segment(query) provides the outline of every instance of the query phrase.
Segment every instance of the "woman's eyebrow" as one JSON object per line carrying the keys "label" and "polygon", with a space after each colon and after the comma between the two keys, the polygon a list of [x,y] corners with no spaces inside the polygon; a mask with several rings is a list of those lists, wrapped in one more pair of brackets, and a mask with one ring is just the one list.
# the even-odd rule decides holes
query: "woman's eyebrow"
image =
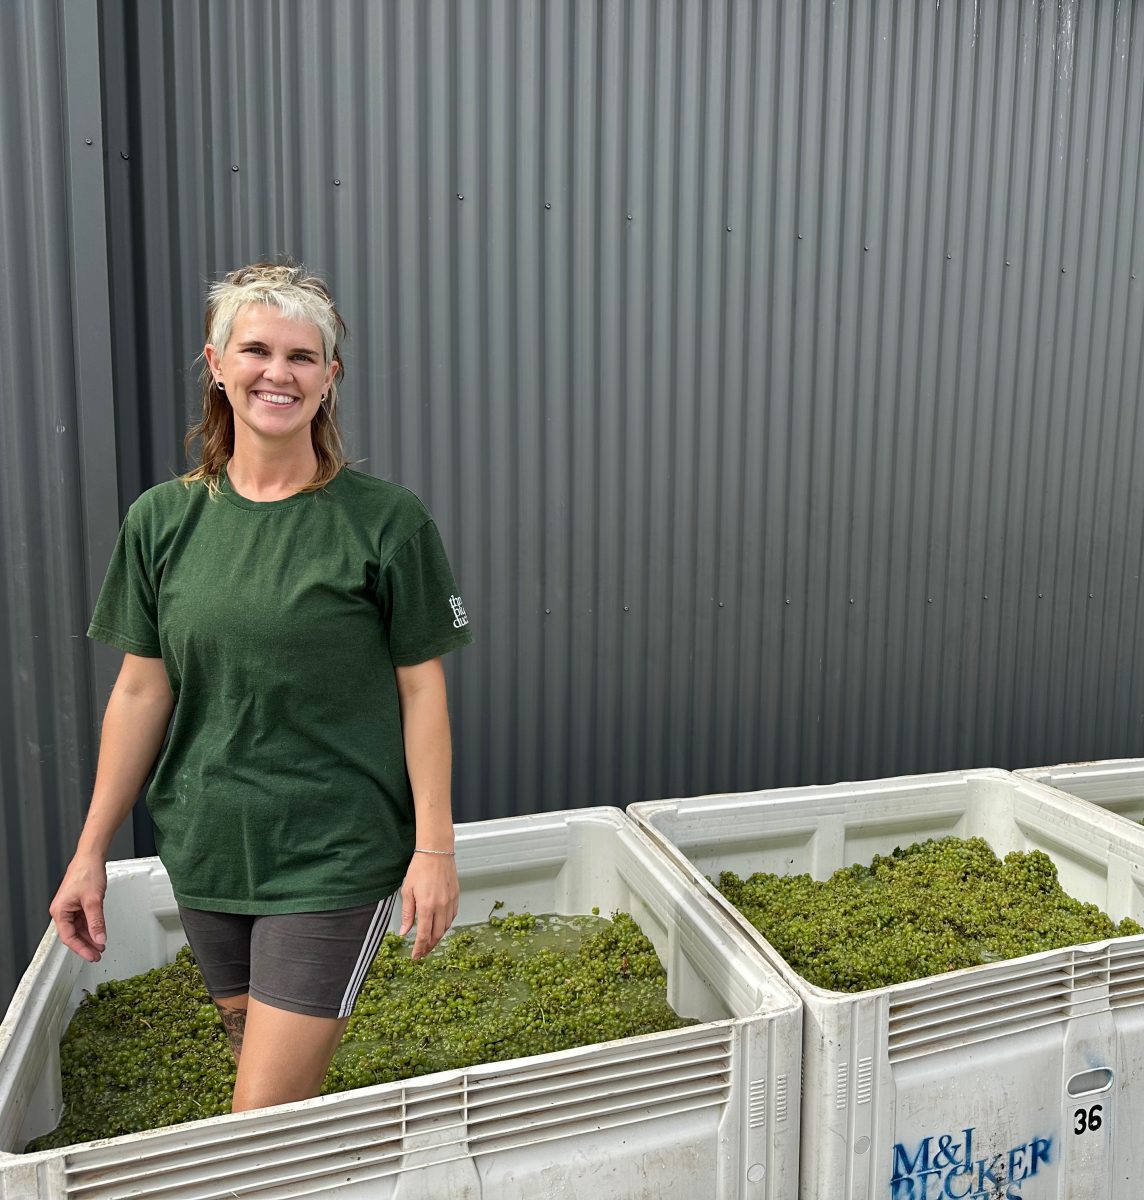
{"label": "woman's eyebrow", "polygon": [[[239,349],[252,348],[260,348],[267,349],[268,347],[266,343],[258,339],[245,339],[239,342]],[[317,357],[320,351],[307,347],[297,347],[287,352],[292,355],[297,354],[306,354]]]}

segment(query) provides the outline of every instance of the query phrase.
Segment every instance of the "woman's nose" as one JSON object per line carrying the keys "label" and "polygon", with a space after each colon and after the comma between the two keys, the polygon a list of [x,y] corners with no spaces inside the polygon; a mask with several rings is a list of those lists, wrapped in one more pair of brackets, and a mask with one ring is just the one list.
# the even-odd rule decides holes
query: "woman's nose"
{"label": "woman's nose", "polygon": [[272,357],[267,363],[264,369],[264,373],[267,378],[276,381],[282,381],[292,378],[292,371],[289,361],[285,358]]}

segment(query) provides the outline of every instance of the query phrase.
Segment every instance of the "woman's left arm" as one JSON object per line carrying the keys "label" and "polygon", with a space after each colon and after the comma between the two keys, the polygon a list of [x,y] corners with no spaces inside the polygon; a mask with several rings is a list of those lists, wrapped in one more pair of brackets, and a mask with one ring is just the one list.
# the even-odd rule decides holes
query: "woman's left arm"
{"label": "woman's left arm", "polygon": [[[454,839],[451,809],[451,744],[444,672],[440,657],[412,666],[395,668],[400,704],[406,764],[413,792],[416,826],[416,847],[424,850],[453,851]],[[414,853],[402,887],[402,922],[400,932],[404,937],[416,922],[417,932],[411,957],[418,959],[429,953],[449,928],[458,911],[459,885],[455,861],[451,854]]]}

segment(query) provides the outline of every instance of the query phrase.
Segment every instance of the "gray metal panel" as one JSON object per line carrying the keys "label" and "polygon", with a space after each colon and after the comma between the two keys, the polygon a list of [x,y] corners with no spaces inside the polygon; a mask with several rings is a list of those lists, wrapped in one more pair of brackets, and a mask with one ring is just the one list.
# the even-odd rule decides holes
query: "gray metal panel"
{"label": "gray metal panel", "polygon": [[1136,751],[1140,730],[1138,430],[1140,301],[1130,266],[1142,254],[1135,219],[1143,50],[1130,34],[1139,6],[654,3],[210,3],[139,6],[134,106],[145,153],[132,167],[142,249],[136,304],[153,325],[142,403],[153,431],[151,482],[174,467],[205,277],[255,255],[290,252],[330,274],[353,331],[346,397],[352,445],[370,469],[413,486],[439,516],[481,639],[452,666],[460,813],[466,817],[701,790]]}
{"label": "gray metal panel", "polygon": [[[345,404],[352,448],[369,469],[415,488],[438,516],[480,640],[449,664],[461,818],[666,795],[988,764],[1008,765],[1144,753],[1142,302],[1140,188],[1144,63],[1139,4],[807,2],[579,0],[105,2],[101,11],[113,356],[121,501],[180,468],[206,279],[243,260],[289,252],[329,275],[351,327]],[[29,255],[62,219],[58,189],[40,214],[4,173],[5,244]],[[51,493],[18,462],[5,479],[5,550],[15,555]],[[55,61],[8,10],[6,104],[33,95],[25,66]],[[78,590],[67,553],[37,567],[41,626],[63,590],[78,618]],[[5,741],[5,821],[17,785]],[[23,116],[5,119],[6,146],[20,140]],[[18,720],[49,707],[38,689]],[[42,419],[18,406],[11,429]]]}
{"label": "gray metal panel", "polygon": [[[95,0],[74,0],[59,15],[51,4],[21,3],[0,6],[0,157],[0,352],[9,370],[0,400],[5,465],[0,475],[0,558],[3,564],[0,654],[0,859],[2,874],[0,998],[8,998],[48,921],[47,906],[75,841],[90,788],[95,748],[96,690],[110,678],[93,667],[83,635],[91,597],[118,523],[108,333],[98,41]],[[130,853],[130,836],[116,844],[119,853]]]}

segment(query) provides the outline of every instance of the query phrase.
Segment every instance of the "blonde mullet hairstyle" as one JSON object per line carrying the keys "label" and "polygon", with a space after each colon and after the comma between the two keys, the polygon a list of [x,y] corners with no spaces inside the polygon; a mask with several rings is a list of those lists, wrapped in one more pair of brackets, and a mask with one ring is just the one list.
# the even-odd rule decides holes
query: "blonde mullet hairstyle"
{"label": "blonde mullet hairstyle", "polygon": [[[324,402],[311,423],[311,439],[319,462],[314,478],[299,491],[315,491],[325,487],[348,462],[337,417],[338,387],[345,371],[338,344],[348,333],[324,280],[308,273],[302,265],[288,261],[284,263],[260,262],[239,268],[212,284],[208,292],[205,320],[205,341],[222,353],[229,342],[237,314],[246,304],[259,303],[277,308],[286,318],[315,324],[321,336],[326,365],[335,360],[339,365]],[[188,459],[199,463],[180,477],[185,484],[204,482],[212,495],[218,494],[220,474],[234,451],[234,418],[225,391],[218,386],[203,355],[200,377],[202,411],[200,420],[188,431],[184,443]]]}

